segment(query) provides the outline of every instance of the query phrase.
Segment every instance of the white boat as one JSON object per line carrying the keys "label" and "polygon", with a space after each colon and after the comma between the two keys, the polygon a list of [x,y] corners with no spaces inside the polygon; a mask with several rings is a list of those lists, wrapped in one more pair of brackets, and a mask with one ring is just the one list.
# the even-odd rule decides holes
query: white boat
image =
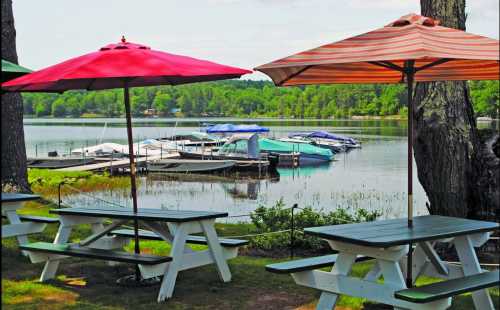
{"label": "white boat", "polygon": [[118,158],[119,157],[128,156],[128,146],[115,143],[103,143],[97,145],[88,147],[75,149],[71,151],[71,156],[84,156],[89,157],[87,156],[98,157],[109,157],[113,156]]}
{"label": "white boat", "polygon": [[163,142],[170,142],[175,144],[177,148],[198,146],[202,146],[206,147],[213,146],[218,146],[223,145],[226,139],[222,138],[219,138],[203,132],[191,132],[184,134],[178,134],[168,137],[158,139],[158,141]]}
{"label": "white boat", "polygon": [[233,167],[236,163],[236,161],[230,160],[204,160],[182,159],[163,159],[148,163],[147,166],[148,171],[153,172],[176,173],[199,173],[216,172],[221,171],[228,170]]}
{"label": "white boat", "polygon": [[[97,145],[84,148],[80,148],[72,150],[71,155],[76,156],[109,157],[113,157],[117,158],[122,157],[127,157],[129,154],[129,146],[116,143],[103,143]],[[135,155],[142,156],[151,156],[164,154],[169,152],[176,151],[176,147],[175,143],[168,141],[160,141],[153,139],[148,139],[133,144],[133,150]]]}

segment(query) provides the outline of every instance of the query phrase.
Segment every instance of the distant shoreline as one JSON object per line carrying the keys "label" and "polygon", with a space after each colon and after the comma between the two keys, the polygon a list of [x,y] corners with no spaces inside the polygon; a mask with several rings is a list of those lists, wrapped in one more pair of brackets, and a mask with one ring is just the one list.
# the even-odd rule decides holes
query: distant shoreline
{"label": "distant shoreline", "polygon": [[[342,121],[365,120],[407,120],[406,116],[397,115],[377,116],[369,116],[355,115],[348,118],[326,118],[322,119],[312,118],[290,118],[270,117],[260,116],[254,117],[250,116],[246,117],[219,117],[215,116],[171,117],[166,116],[158,117],[135,116],[132,118],[147,120],[159,120],[163,119],[182,120],[237,120],[265,120],[288,121]],[[125,118],[123,117],[108,117],[100,115],[94,115],[91,117],[54,117],[50,116],[38,117],[31,115],[24,115],[24,119],[34,119],[49,120],[56,119],[61,120],[66,119],[70,120],[85,119],[107,119],[120,120]]]}

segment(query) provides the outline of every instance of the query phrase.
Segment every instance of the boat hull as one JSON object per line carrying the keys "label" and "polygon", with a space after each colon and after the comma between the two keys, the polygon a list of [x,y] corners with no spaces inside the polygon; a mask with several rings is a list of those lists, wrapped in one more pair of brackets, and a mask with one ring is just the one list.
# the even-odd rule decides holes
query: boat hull
{"label": "boat hull", "polygon": [[57,169],[92,164],[96,162],[95,158],[88,157],[90,158],[27,158],[27,168],[50,169]]}
{"label": "boat hull", "polygon": [[245,172],[259,172],[264,173],[268,171],[275,171],[278,164],[278,158],[276,157],[268,156],[266,160],[253,159],[240,156],[221,155],[215,154],[207,154],[192,152],[179,151],[180,157],[184,159],[212,160],[232,160],[236,161],[233,170]]}
{"label": "boat hull", "polygon": [[161,160],[152,162],[147,164],[147,170],[150,172],[177,173],[205,173],[225,171],[231,169],[235,165],[236,161],[222,160],[200,160],[178,159],[168,159],[166,160]]}

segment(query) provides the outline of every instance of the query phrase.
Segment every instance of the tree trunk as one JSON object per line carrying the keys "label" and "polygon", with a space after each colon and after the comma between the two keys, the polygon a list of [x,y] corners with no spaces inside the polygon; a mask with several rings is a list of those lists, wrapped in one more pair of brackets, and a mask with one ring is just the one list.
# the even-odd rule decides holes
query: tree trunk
{"label": "tree trunk", "polygon": [[[1,173],[2,191],[16,191],[31,192],[27,179],[27,170],[23,123],[23,112],[22,99],[20,93],[8,93],[1,95]],[[15,38],[16,34],[12,9],[12,0],[1,0],[1,27],[2,37],[1,58],[16,64],[18,63]]]}
{"label": "tree trunk", "polygon": [[[473,111],[468,87],[466,82],[417,82],[414,101],[415,107],[413,115],[415,123],[414,131],[415,141],[415,157],[418,168],[418,177],[429,198],[428,210],[431,214],[435,214],[462,217],[485,218],[484,207],[488,210],[498,209],[498,188],[491,188],[491,184],[498,184],[498,156],[496,171],[491,156],[492,152],[485,149],[479,137]],[[443,26],[465,30],[465,0],[421,0],[421,11],[422,15],[440,20]],[[488,195],[481,194],[486,186],[488,189]],[[483,171],[488,165],[489,171]]]}

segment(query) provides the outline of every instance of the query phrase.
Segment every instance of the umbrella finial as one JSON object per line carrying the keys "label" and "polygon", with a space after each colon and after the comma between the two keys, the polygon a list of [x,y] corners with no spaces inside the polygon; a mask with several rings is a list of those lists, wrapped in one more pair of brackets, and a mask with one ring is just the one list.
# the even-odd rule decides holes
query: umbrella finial
{"label": "umbrella finial", "polygon": [[122,35],[121,41],[122,43],[126,43],[126,39],[124,35]]}

